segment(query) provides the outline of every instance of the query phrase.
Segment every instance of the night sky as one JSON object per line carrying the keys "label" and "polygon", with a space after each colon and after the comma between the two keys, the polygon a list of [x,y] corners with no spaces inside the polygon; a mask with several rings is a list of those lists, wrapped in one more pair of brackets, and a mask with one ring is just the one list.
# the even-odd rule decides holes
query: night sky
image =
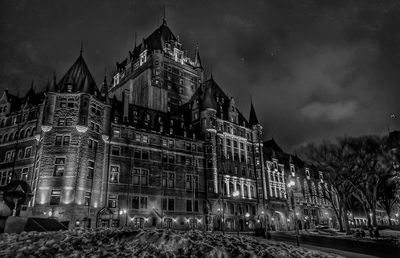
{"label": "night sky", "polygon": [[175,34],[179,36],[189,55],[194,56],[195,46],[199,45],[203,63],[208,77],[212,71],[213,77],[229,96],[233,96],[242,112],[248,117],[250,106],[250,93],[259,119],[265,128],[265,140],[273,137],[285,149],[290,151],[307,142],[347,135],[383,134],[400,127],[400,121],[390,118],[391,113],[400,113],[400,1],[303,0],[249,1],[98,1],[52,1],[8,1],[0,0],[0,91],[6,88],[23,96],[33,80],[36,87],[42,89],[55,71],[59,80],[78,56],[80,47],[83,41],[83,54],[96,81],[100,85],[106,70],[110,79],[117,61],[122,61],[133,47],[135,32],[139,42],[160,25],[165,4],[167,24]]}

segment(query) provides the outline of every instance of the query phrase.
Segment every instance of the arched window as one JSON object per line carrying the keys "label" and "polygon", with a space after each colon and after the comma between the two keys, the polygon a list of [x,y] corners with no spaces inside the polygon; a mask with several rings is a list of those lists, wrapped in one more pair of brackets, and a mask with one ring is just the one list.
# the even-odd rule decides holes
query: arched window
{"label": "arched window", "polygon": [[13,140],[13,133],[10,133],[9,138],[8,140],[11,141]]}
{"label": "arched window", "polygon": [[31,130],[29,127],[26,131],[25,137],[29,137],[31,132]]}
{"label": "arched window", "polygon": [[19,135],[19,139],[23,139],[25,135],[25,131],[23,130],[21,130]]}
{"label": "arched window", "polygon": [[8,138],[8,134],[5,134],[3,139],[3,143],[5,143],[6,142]]}
{"label": "arched window", "polygon": [[0,127],[4,127],[4,120],[5,119],[1,120],[0,125]]}
{"label": "arched window", "polygon": [[34,136],[36,133],[36,128],[32,128],[31,135],[32,136]]}

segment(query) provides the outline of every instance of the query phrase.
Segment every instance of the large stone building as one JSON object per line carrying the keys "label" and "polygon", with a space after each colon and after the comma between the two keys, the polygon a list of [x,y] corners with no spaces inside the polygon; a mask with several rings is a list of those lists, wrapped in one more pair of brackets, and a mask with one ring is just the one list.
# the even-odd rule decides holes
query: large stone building
{"label": "large stone building", "polygon": [[8,184],[11,180],[24,180],[30,185],[33,195],[30,202],[17,207],[14,212],[22,216],[51,217],[68,222],[70,226],[109,226],[130,225],[140,227],[188,228],[195,227],[234,230],[250,229],[269,224],[278,229],[290,229],[291,209],[287,182],[296,177],[296,209],[301,210],[305,223],[310,217],[310,225],[324,223],[321,212],[327,205],[314,196],[310,197],[308,191],[317,193],[318,183],[309,182],[308,170],[297,156],[285,154],[274,141],[263,142],[263,128],[258,121],[253,105],[248,120],[237,108],[234,99],[226,94],[213,78],[206,79],[198,50],[192,60],[178,39],[164,21],[158,28],[131,51],[126,59],[116,65],[116,70],[109,84],[106,77],[99,87],[91,74],[81,53],[75,62],[60,80],[54,79],[44,90],[36,93],[32,86],[25,97],[17,97],[6,91],[0,101],[0,186]]}

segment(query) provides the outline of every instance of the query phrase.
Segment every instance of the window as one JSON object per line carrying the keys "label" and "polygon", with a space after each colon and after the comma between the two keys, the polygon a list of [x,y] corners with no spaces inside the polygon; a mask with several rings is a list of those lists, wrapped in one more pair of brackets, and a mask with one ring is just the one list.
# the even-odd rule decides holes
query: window
{"label": "window", "polygon": [[148,185],[149,180],[148,178],[149,172],[147,169],[143,169],[135,168],[133,172],[133,185]]}
{"label": "window", "polygon": [[15,151],[7,151],[6,154],[6,159],[5,157],[6,161],[8,161],[13,160],[15,155]]}
{"label": "window", "polygon": [[144,196],[140,197],[140,209],[147,209],[147,197],[142,197]]}
{"label": "window", "polygon": [[55,141],[55,145],[59,145],[57,146],[64,145],[69,145],[70,141],[70,136],[68,136],[56,135]]}
{"label": "window", "polygon": [[65,171],[65,158],[56,158],[55,161],[54,173],[53,176],[60,177],[58,176],[63,176]]}
{"label": "window", "polygon": [[132,199],[132,209],[139,209],[139,196],[133,196]]}
{"label": "window", "polygon": [[174,188],[175,184],[175,173],[171,172],[164,172],[163,175],[163,187],[172,188]]}
{"label": "window", "polygon": [[142,151],[142,159],[145,160],[149,160],[149,151]]}
{"label": "window", "polygon": [[113,137],[115,138],[119,138],[120,136],[120,130],[118,130],[114,129],[113,132]]}
{"label": "window", "polygon": [[111,150],[112,155],[119,156],[120,156],[120,147],[118,146],[112,146],[112,152]]}
{"label": "window", "polygon": [[62,136],[58,135],[57,134],[55,141],[55,145],[61,145],[62,143]]}
{"label": "window", "polygon": [[4,185],[8,184],[11,180],[12,175],[12,171],[2,171],[4,172],[0,172],[0,185]]}
{"label": "window", "polygon": [[23,168],[21,171],[21,180],[26,181],[28,181],[29,175],[29,169],[27,168]]}
{"label": "window", "polygon": [[90,138],[89,137],[88,144],[88,148],[91,150],[97,150],[98,146],[98,141],[94,140]]}
{"label": "window", "polygon": [[52,190],[51,192],[50,201],[50,205],[58,205],[60,204],[61,196],[61,190]]}
{"label": "window", "polygon": [[140,181],[140,173],[141,173],[140,169],[134,169],[133,172],[133,176],[132,181],[133,179],[133,185],[139,185]]}
{"label": "window", "polygon": [[197,175],[186,175],[186,182],[185,187],[187,190],[191,190],[192,189],[192,185],[194,184],[195,190],[198,190],[199,186],[199,176]]}
{"label": "window", "polygon": [[31,156],[32,148],[33,147],[27,147],[25,150],[25,158],[29,158]]}
{"label": "window", "polygon": [[93,160],[89,160],[88,163],[88,172],[87,177],[88,179],[92,179],[94,175],[94,168],[95,164]]}
{"label": "window", "polygon": [[63,143],[64,147],[65,145],[69,145],[70,143],[70,136],[64,136],[63,139]]}
{"label": "window", "polygon": [[147,169],[142,169],[141,172],[141,185],[148,185],[148,174],[149,174]]}
{"label": "window", "polygon": [[117,206],[117,202],[118,196],[114,194],[110,194],[108,198],[108,207],[111,208],[116,208]]}
{"label": "window", "polygon": [[72,126],[72,118],[66,118],[65,123],[66,126]]}
{"label": "window", "polygon": [[174,140],[168,140],[168,144],[170,148],[173,148],[174,146]]}
{"label": "window", "polygon": [[119,181],[119,166],[117,166],[111,165],[110,182],[113,183],[118,183]]}
{"label": "window", "polygon": [[94,103],[92,103],[91,107],[91,111],[92,113],[97,115],[101,115],[101,107]]}
{"label": "window", "polygon": [[85,206],[90,206],[91,202],[91,192],[85,192],[85,202],[84,200]]}
{"label": "window", "polygon": [[174,211],[175,208],[174,203],[175,200],[172,198],[163,198],[162,206],[163,210]]}
{"label": "window", "polygon": [[[193,210],[193,200],[187,200],[186,203],[186,211],[190,212],[193,211],[192,208]],[[196,212],[200,211],[199,210],[199,204],[198,200],[194,200],[194,210]]]}
{"label": "window", "polygon": [[144,143],[148,143],[149,139],[147,135],[143,135],[142,138],[142,142]]}
{"label": "window", "polygon": [[58,121],[58,126],[65,126],[65,118],[59,118]]}
{"label": "window", "polygon": [[135,140],[137,141],[141,141],[141,135],[139,134],[135,134]]}

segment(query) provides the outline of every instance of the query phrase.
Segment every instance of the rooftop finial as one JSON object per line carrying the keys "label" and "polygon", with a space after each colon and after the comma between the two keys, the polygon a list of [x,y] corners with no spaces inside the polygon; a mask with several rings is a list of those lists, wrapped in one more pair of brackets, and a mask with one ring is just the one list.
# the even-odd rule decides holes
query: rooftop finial
{"label": "rooftop finial", "polygon": [[166,8],[164,3],[163,8],[163,23],[165,26],[166,22]]}
{"label": "rooftop finial", "polygon": [[83,50],[83,42],[81,42],[80,52],[80,56],[82,56]]}

